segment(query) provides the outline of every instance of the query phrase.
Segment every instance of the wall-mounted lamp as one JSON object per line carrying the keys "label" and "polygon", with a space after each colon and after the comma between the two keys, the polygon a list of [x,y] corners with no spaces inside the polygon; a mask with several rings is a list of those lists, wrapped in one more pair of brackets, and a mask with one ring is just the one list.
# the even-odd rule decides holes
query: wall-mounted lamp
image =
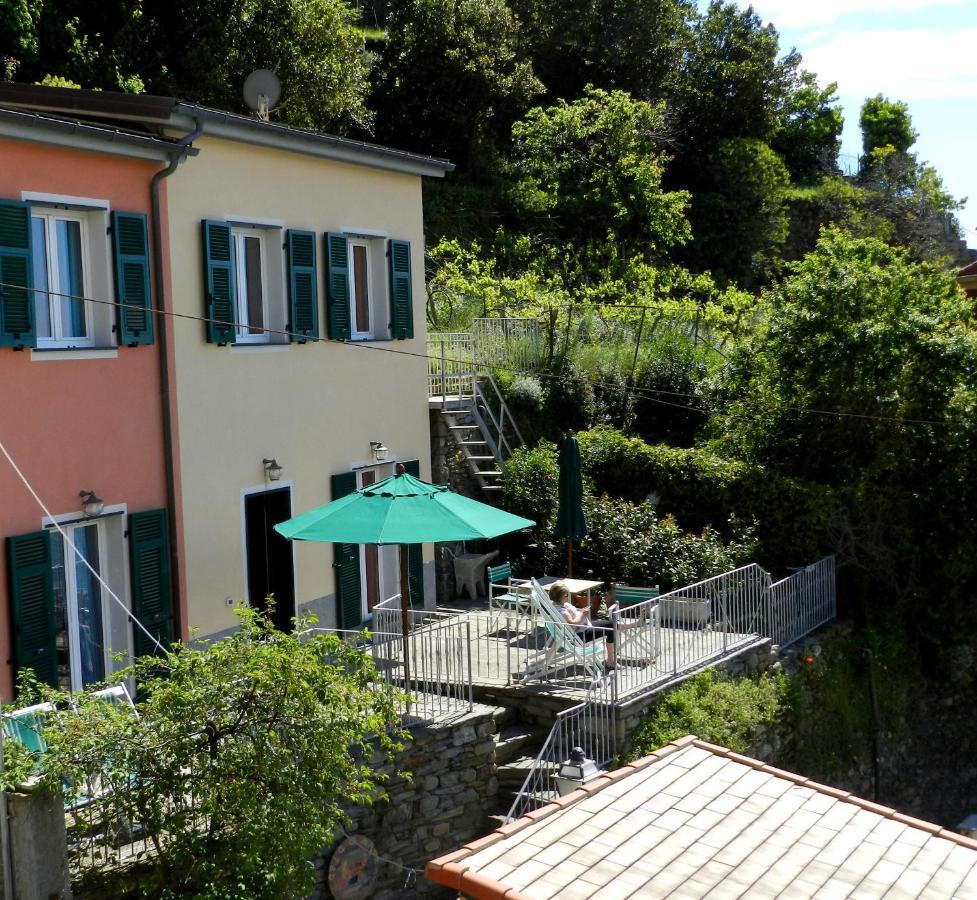
{"label": "wall-mounted lamp", "polygon": [[387,460],[389,453],[389,449],[380,441],[370,441],[370,446],[375,460],[380,463],[384,462]]}
{"label": "wall-mounted lamp", "polygon": [[283,470],[283,467],[279,464],[275,458],[264,458],[262,462],[266,476],[269,481],[280,481]]}
{"label": "wall-mounted lamp", "polygon": [[581,787],[598,776],[600,772],[595,763],[587,758],[582,748],[575,747],[570,750],[569,758],[560,768],[555,778],[557,789],[560,796],[564,796]]}
{"label": "wall-mounted lamp", "polygon": [[96,517],[101,515],[104,509],[104,501],[96,495],[94,491],[88,490],[80,490],[79,495],[82,499],[83,511],[85,516],[90,517]]}

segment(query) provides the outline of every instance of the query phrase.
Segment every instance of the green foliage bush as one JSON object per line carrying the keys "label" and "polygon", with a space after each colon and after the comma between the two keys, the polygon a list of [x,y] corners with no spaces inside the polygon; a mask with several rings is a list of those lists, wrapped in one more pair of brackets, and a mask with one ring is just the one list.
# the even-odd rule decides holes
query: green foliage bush
{"label": "green foliage bush", "polygon": [[[42,733],[50,749],[38,760],[9,758],[1,785],[10,790],[32,773],[51,786],[112,785],[113,789],[82,815],[81,823],[104,829],[122,823],[138,823],[154,852],[139,861],[139,897],[191,896],[213,900],[302,898],[314,888],[314,857],[332,841],[349,804],[370,804],[381,796],[379,767],[395,748],[400,725],[392,691],[377,690],[378,675],[372,657],[330,635],[308,633],[312,620],[299,620],[291,635],[275,630],[269,619],[242,609],[240,631],[201,649],[177,644],[165,658],[147,657],[113,676],[117,680],[135,678],[140,688],[139,717],[89,695],[44,691],[42,696],[56,704]],[[98,868],[90,871],[90,896],[118,896],[117,887],[105,879],[126,874]],[[91,850],[83,840],[73,851],[85,855]]]}
{"label": "green foliage bush", "polygon": [[632,735],[624,756],[628,761],[640,758],[674,740],[689,734],[741,753],[749,748],[759,729],[777,724],[781,713],[788,704],[788,688],[786,679],[780,675],[763,674],[756,678],[729,678],[710,669],[695,676],[676,689],[666,693]]}
{"label": "green foliage bush", "polygon": [[563,357],[552,367],[551,376],[547,380],[547,392],[545,408],[546,421],[552,437],[564,431],[579,431],[589,428],[593,422],[597,408],[594,388],[586,373],[568,357]]}
{"label": "green foliage bush", "polygon": [[701,383],[708,373],[708,366],[689,343],[669,342],[661,347],[660,352],[648,357],[636,378],[635,389],[640,392],[634,398],[634,431],[646,441],[662,442],[676,446],[687,447],[692,445],[697,431],[706,419],[700,410],[702,405],[696,398]]}
{"label": "green foliage bush", "polygon": [[[724,540],[714,530],[706,528],[698,535],[686,534],[672,517],[661,518],[650,504],[593,496],[585,476],[585,511],[589,534],[580,542],[575,570],[609,581],[616,580],[638,585],[657,584],[664,590],[694,582],[728,570],[749,560],[754,550],[750,529],[733,528],[734,538]],[[517,450],[507,463],[502,495],[503,506],[511,512],[533,519],[537,524],[531,544],[527,547],[524,538],[507,541],[510,559],[518,572],[535,573],[562,567],[563,542],[554,540],[553,531],[557,508],[558,473],[556,447],[543,441],[535,448]]]}
{"label": "green foliage bush", "polygon": [[835,505],[834,493],[824,486],[791,479],[758,466],[724,458],[708,451],[649,444],[609,428],[599,427],[578,435],[584,469],[596,492],[638,501],[656,497],[659,510],[674,515],[682,527],[693,532],[709,526],[730,533],[727,527],[731,516],[741,522],[755,522],[757,562],[774,571],[813,561],[827,549],[827,524]]}
{"label": "green foliage bush", "polygon": [[707,528],[697,535],[684,533],[673,517],[660,518],[652,505],[602,497],[589,497],[584,501],[589,533],[580,543],[579,566],[593,576],[603,579],[643,586],[657,585],[664,591],[696,582],[732,569],[749,560],[753,548],[748,533],[737,540],[723,541],[717,533]]}

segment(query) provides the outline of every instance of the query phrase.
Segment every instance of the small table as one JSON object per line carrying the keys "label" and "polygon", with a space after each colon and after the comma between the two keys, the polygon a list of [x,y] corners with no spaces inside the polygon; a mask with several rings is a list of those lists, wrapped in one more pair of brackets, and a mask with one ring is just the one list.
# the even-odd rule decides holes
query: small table
{"label": "small table", "polygon": [[456,587],[456,597],[460,598],[463,590],[467,589],[470,598],[475,601],[480,594],[479,589],[482,583],[488,563],[498,556],[499,550],[484,554],[464,553],[453,558]]}
{"label": "small table", "polygon": [[596,588],[603,587],[603,581],[599,581],[583,579],[565,578],[547,576],[538,580],[539,585],[547,590],[551,585],[559,581],[563,582],[569,594],[573,596],[580,594],[586,594],[588,603],[591,601],[591,591]]}

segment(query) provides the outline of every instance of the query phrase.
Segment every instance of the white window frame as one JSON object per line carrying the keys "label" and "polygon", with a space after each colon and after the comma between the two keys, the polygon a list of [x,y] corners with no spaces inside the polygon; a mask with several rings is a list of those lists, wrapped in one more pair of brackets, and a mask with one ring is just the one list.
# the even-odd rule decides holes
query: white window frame
{"label": "white window frame", "polygon": [[[371,241],[367,239],[351,237],[347,239],[350,294],[350,330],[351,340],[373,340],[377,331],[376,324],[376,311],[375,307],[376,295],[374,288]],[[370,323],[369,331],[356,331],[356,288],[354,247],[362,247],[365,253],[367,293],[367,307],[369,311]]]}
{"label": "white window frame", "polygon": [[38,349],[74,349],[96,347],[94,318],[92,312],[92,304],[87,301],[74,301],[82,304],[83,308],[86,337],[62,337],[63,330],[60,303],[52,303],[53,299],[63,296],[55,289],[59,279],[59,265],[57,245],[56,224],[58,220],[79,222],[79,240],[81,256],[81,296],[87,298],[90,274],[91,261],[88,245],[88,218],[86,213],[60,209],[31,206],[31,219],[37,218],[42,219],[44,223],[46,249],[45,262],[47,270],[48,292],[45,296],[49,305],[52,336],[48,337],[37,336]]}
{"label": "white window frame", "polygon": [[[236,325],[235,344],[265,344],[270,342],[268,278],[267,272],[268,262],[267,251],[268,247],[263,228],[231,227],[235,273],[235,319]],[[244,239],[255,238],[259,243],[262,300],[263,330],[257,334],[249,332],[247,293],[242,288],[247,283],[246,274],[246,259],[243,250]]]}

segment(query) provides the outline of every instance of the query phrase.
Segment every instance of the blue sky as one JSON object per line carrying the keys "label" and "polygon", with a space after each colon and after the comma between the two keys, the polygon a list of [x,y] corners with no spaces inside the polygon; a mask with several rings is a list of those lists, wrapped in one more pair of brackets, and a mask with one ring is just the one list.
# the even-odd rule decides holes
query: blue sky
{"label": "blue sky", "polygon": [[737,0],[741,7],[751,6],[765,20],[773,23],[781,35],[781,46],[785,51],[795,46],[803,55],[804,67],[817,74],[821,83],[837,82],[845,117],[842,153],[856,154],[860,151],[859,108],[866,97],[880,93],[908,104],[919,139],[913,150],[937,169],[951,193],[971,200],[960,216],[970,246],[977,247],[977,0],[758,0],[752,4]]}

